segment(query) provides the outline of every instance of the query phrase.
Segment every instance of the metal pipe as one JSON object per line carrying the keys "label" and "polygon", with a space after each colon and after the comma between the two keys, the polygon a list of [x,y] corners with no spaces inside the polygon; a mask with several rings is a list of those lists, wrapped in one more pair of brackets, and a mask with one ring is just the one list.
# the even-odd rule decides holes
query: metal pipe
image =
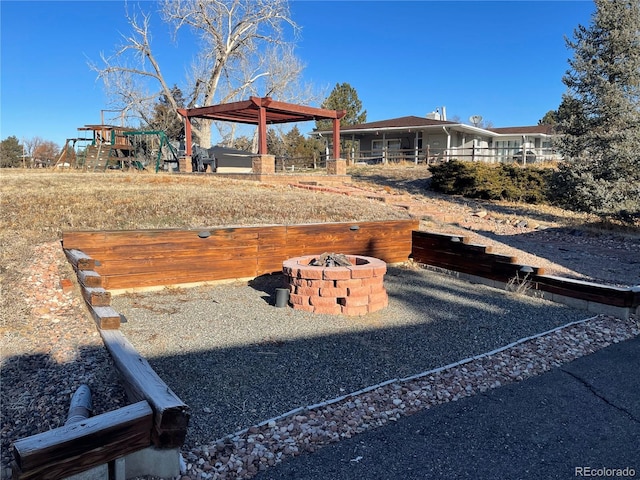
{"label": "metal pipe", "polygon": [[76,391],[72,397],[67,419],[64,425],[68,425],[89,418],[93,409],[92,405],[91,392],[89,386],[83,383]]}

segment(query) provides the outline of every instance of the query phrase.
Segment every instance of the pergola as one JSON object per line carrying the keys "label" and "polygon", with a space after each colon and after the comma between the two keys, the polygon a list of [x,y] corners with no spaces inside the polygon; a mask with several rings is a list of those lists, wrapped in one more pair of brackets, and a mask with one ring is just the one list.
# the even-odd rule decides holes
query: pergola
{"label": "pergola", "polygon": [[[191,118],[198,118],[258,125],[258,155],[267,154],[267,125],[285,123],[324,120],[329,119],[333,121],[333,139],[340,139],[340,120],[347,112],[343,110],[330,110],[276,101],[269,97],[251,97],[249,100],[209,106],[177,110],[185,119],[185,138],[191,140]],[[333,141],[333,158],[338,159],[340,155],[340,141]],[[192,152],[192,146],[190,141],[186,141],[186,155],[190,156]]]}

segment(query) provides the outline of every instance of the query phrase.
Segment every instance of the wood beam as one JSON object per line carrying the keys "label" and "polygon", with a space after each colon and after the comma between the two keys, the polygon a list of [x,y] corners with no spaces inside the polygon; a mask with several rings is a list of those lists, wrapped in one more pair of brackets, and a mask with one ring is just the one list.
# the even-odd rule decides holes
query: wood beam
{"label": "wood beam", "polygon": [[340,158],[340,120],[337,118],[333,120],[333,158],[336,160]]}
{"label": "wood beam", "polygon": [[119,330],[100,330],[101,336],[119,371],[122,376],[125,390],[131,401],[147,400],[154,411],[154,419],[152,431],[152,441],[157,448],[170,448],[181,447],[184,442],[190,416],[189,409],[155,372],[144,357],[140,356],[133,346]]}
{"label": "wood beam", "polygon": [[184,117],[185,127],[185,156],[192,156],[192,143],[191,139],[192,135],[192,127],[190,119],[188,113],[188,109],[178,109],[178,113]]}

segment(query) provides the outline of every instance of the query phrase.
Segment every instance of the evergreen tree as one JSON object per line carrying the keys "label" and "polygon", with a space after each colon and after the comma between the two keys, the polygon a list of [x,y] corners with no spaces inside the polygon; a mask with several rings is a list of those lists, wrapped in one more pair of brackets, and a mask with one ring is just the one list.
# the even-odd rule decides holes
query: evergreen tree
{"label": "evergreen tree", "polygon": [[273,128],[269,128],[267,131],[267,151],[277,157],[281,157],[287,155],[286,147],[282,139],[277,131]]}
{"label": "evergreen tree", "polygon": [[558,122],[558,111],[554,110],[549,110],[543,117],[543,118],[538,121],[538,125],[548,125],[555,126]]}
{"label": "evergreen tree", "polygon": [[562,188],[561,203],[575,209],[607,215],[629,216],[640,215],[640,0],[595,0],[596,8],[588,28],[581,25],[574,31],[574,40],[567,39],[567,46],[573,50],[573,58],[569,60],[570,68],[562,79],[568,88],[558,112],[560,137],[558,145],[568,162],[561,167],[557,186]]}
{"label": "evergreen tree", "polygon": [[0,143],[0,168],[14,168],[22,166],[23,147],[19,142],[18,138],[14,136],[9,136]]}
{"label": "evergreen tree", "polygon": [[[322,109],[337,110],[346,110],[346,115],[340,121],[341,126],[355,125],[366,122],[366,110],[362,111],[362,103],[359,99],[356,90],[347,83],[336,84],[336,85],[330,94],[321,105]],[[316,121],[316,130],[332,130],[332,121],[327,120]]]}
{"label": "evergreen tree", "polygon": [[320,152],[324,147],[324,143],[315,138],[306,138],[301,134],[297,125],[284,135],[283,140],[286,146],[288,155],[292,158],[301,158],[310,159],[314,157],[314,152]]}
{"label": "evergreen tree", "polygon": [[[184,138],[184,121],[177,117],[172,105],[167,96],[163,94],[158,100],[153,109],[153,116],[147,122],[149,130],[162,130],[171,140],[180,140]],[[175,83],[171,90],[171,94],[176,103],[179,108],[184,108],[185,102],[183,94],[180,88]]]}

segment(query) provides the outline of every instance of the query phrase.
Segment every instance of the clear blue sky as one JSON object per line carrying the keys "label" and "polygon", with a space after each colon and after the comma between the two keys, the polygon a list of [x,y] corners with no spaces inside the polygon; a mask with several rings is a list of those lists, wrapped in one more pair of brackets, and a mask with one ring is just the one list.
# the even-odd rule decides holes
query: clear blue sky
{"label": "clear blue sky", "polygon": [[[304,80],[329,91],[338,83],[348,82],[356,90],[370,121],[410,115],[422,116],[445,105],[449,119],[455,115],[465,123],[470,115],[479,114],[496,127],[534,125],[549,110],[557,108],[565,88],[561,80],[572,52],[565,45],[564,36],[571,36],[578,24],[588,25],[595,7],[592,1],[338,1],[293,0],[291,4],[292,17],[302,28],[302,36],[297,43],[297,55],[305,65]],[[89,61],[99,62],[101,52],[111,53],[120,42],[120,34],[130,32],[124,15],[124,1],[11,1],[1,0],[0,139],[13,135],[21,140],[37,136],[63,145],[65,139],[76,136],[78,126],[100,122],[100,111],[107,108],[102,84],[87,65]],[[160,24],[152,39],[162,52],[158,55],[169,83],[183,84],[190,60],[189,41],[176,46],[170,43],[166,29]],[[147,9],[154,6],[146,0],[140,4]]]}

